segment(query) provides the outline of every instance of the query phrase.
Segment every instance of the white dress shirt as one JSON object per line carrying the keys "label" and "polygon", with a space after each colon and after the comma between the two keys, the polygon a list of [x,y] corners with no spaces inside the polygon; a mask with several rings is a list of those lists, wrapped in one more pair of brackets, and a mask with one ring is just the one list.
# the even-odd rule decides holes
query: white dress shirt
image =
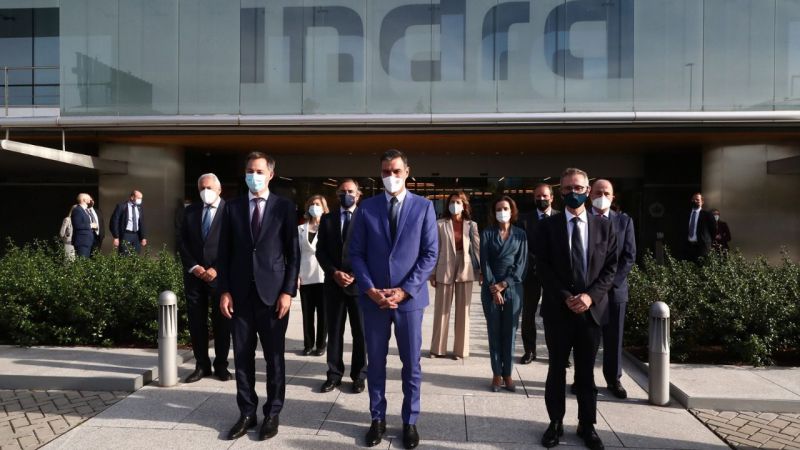
{"label": "white dress shirt", "polygon": [[99,224],[99,220],[94,208],[89,208],[86,210],[91,217],[93,222],[97,224],[97,228],[93,229],[94,233],[99,236],[100,231]]}
{"label": "white dress shirt", "polygon": [[[128,232],[133,232],[134,228],[133,219],[134,213],[134,209],[138,206],[133,203],[129,201],[127,202],[128,214],[127,223],[125,231]],[[141,218],[139,212],[137,209],[136,214],[137,219]]]}
{"label": "white dress shirt", "polygon": [[351,223],[353,218],[352,214],[353,214],[356,208],[356,205],[354,205],[348,209],[343,208],[340,206],[339,214],[340,222],[340,232],[344,231],[343,230],[345,218],[345,212],[348,211],[351,213],[351,218],[350,216]]}
{"label": "white dress shirt", "polygon": [[[578,221],[577,226],[581,236],[583,248],[583,264],[584,274],[587,274],[588,267],[588,219],[585,207],[583,211],[578,217]],[[572,220],[575,216],[570,211],[565,209],[566,219],[567,223],[568,241],[571,252],[572,248],[572,236],[574,224],[573,225]]]}

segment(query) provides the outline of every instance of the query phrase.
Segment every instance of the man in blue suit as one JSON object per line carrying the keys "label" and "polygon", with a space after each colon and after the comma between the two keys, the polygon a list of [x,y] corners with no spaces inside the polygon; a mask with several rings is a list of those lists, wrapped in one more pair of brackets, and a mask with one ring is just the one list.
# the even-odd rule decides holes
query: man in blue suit
{"label": "man in blue suit", "polygon": [[396,341],[402,364],[402,382],[404,397],[401,413],[403,421],[403,441],[405,448],[415,448],[419,442],[416,424],[420,409],[421,366],[420,355],[422,341],[421,330],[424,309],[429,304],[427,281],[437,262],[438,236],[435,213],[431,201],[406,191],[405,181],[409,175],[408,158],[399,150],[389,150],[381,156],[381,173],[386,193],[363,200],[353,219],[349,248],[351,263],[360,293],[359,300],[363,313],[369,365],[367,375],[372,424],[366,435],[366,445],[371,447],[380,443],[386,428],[385,421],[387,403],[385,397],[386,361],[391,330],[394,323]]}
{"label": "man in blue suit", "polygon": [[613,395],[622,399],[627,398],[627,393],[620,381],[622,372],[621,366],[624,320],[628,298],[628,275],[636,261],[636,245],[632,218],[624,213],[619,213],[610,209],[614,196],[613,186],[609,180],[599,179],[592,184],[590,195],[592,202],[592,214],[610,220],[617,242],[617,268],[612,286],[608,293],[608,307],[609,321],[602,329],[604,351],[603,356],[603,372],[608,388]]}
{"label": "man in blue suit", "polygon": [[218,262],[218,274],[221,314],[230,319],[233,338],[237,400],[241,416],[228,433],[228,439],[238,439],[257,423],[256,413],[258,398],[255,389],[255,352],[259,337],[267,365],[267,399],[263,407],[264,421],[258,435],[259,441],[273,437],[278,433],[279,417],[285,398],[285,339],[292,297],[296,295],[300,261],[295,206],[292,202],[269,191],[268,185],[274,174],[275,160],[264,153],[254,152],[247,156],[245,180],[249,190],[249,194],[227,202],[220,235]]}
{"label": "man in blue suit", "polygon": [[77,256],[88,258],[91,256],[91,252],[95,242],[95,231],[99,226],[97,222],[88,210],[91,197],[85,193],[80,193],[77,198],[77,206],[71,211],[71,220],[73,229],[72,242]]}

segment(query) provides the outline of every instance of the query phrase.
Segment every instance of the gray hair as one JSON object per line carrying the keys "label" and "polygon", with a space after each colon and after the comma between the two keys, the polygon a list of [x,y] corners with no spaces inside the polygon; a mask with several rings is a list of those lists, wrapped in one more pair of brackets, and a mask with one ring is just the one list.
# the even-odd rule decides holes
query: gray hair
{"label": "gray hair", "polygon": [[215,185],[216,186],[221,188],[221,184],[217,176],[213,173],[205,173],[199,177],[197,181],[198,189],[200,188],[201,183],[204,178],[212,178]]}

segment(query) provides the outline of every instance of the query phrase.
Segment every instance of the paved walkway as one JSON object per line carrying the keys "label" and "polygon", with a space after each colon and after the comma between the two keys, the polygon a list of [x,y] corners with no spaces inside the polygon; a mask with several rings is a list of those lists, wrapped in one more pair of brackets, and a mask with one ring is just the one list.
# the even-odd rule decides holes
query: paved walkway
{"label": "paved walkway", "polygon": [[794,413],[770,413],[723,411],[703,409],[691,409],[693,414],[733,446],[737,448],[791,449],[800,450],[800,414]]}

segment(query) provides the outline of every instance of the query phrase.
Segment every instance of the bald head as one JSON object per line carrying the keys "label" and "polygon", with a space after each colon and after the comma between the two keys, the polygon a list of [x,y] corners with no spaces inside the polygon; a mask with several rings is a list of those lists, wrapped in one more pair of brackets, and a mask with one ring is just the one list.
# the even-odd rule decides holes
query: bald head
{"label": "bald head", "polygon": [[608,211],[615,197],[612,183],[608,180],[604,179],[596,179],[591,187],[590,196],[593,207],[604,214]]}
{"label": "bald head", "polygon": [[91,197],[89,194],[85,193],[79,193],[76,200],[78,205],[79,204],[87,204],[91,201]]}

